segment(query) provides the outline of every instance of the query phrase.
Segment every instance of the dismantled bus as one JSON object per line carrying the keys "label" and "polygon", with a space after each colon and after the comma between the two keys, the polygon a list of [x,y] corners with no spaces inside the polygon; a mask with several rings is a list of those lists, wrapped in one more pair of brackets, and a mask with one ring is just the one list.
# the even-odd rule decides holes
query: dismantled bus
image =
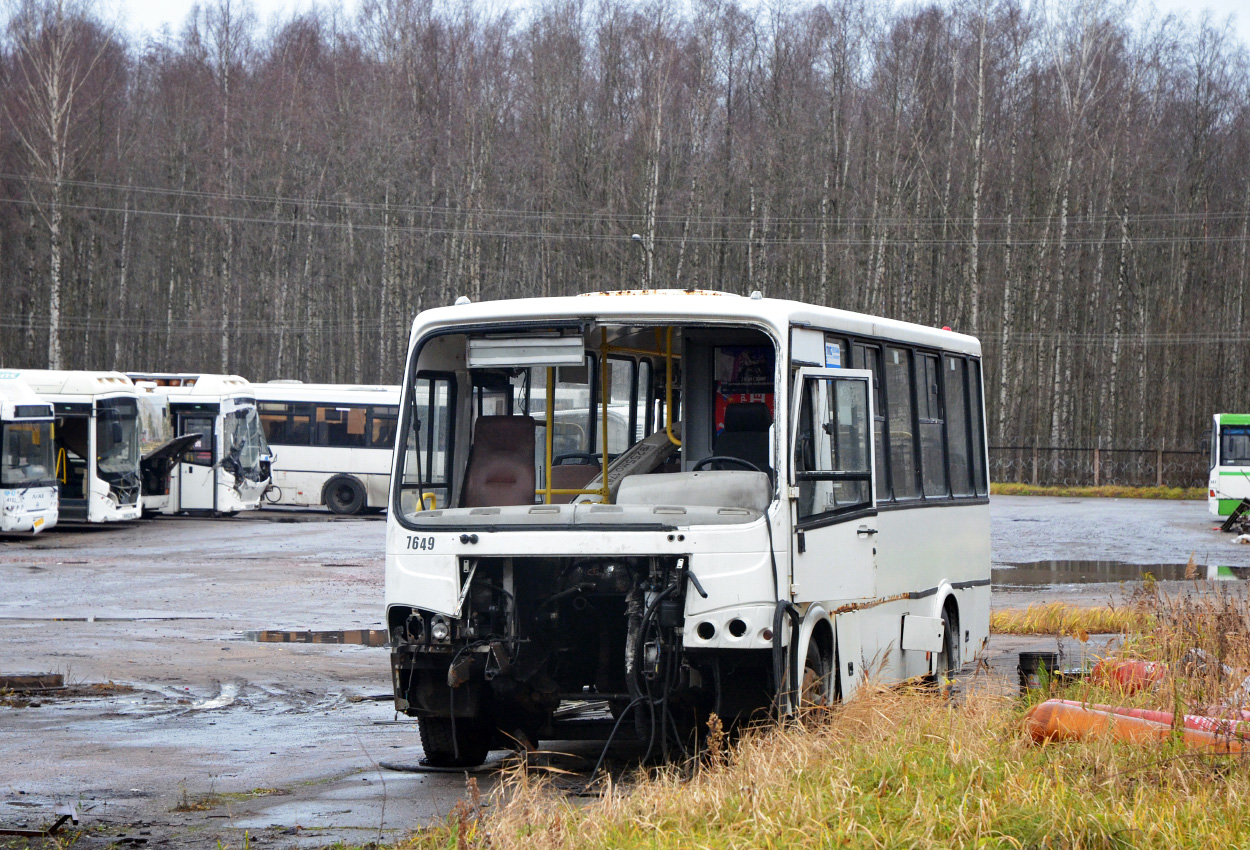
{"label": "dismantled bus", "polygon": [[17,370],[13,373],[26,383],[39,397],[53,405],[55,420],[54,434],[55,476],[59,484],[59,521],[94,523],[132,520],[140,518],[140,460],[137,427],[138,410],[134,385],[124,374],[116,372]]}
{"label": "dismantled bus", "polygon": [[39,532],[55,527],[58,517],[57,484],[55,476],[54,422],[52,406],[38,397],[14,372],[0,371],[0,532]]}
{"label": "dismantled bus", "polygon": [[156,512],[225,515],[260,509],[262,496],[270,482],[269,449],[260,427],[254,390],[248,380],[236,375],[131,372],[130,376],[145,393],[167,396],[171,433],[162,450],[145,453],[145,507]]}
{"label": "dismantled bus", "polygon": [[[460,304],[420,313],[412,328],[388,516],[386,602],[396,708],[418,718],[427,760],[436,765],[476,765],[494,745],[573,737],[604,737],[615,722],[658,752],[684,746],[712,711],[728,720],[851,696],[864,681],[952,676],[988,638],[990,544],[979,342],[965,335],[794,302],[707,292],[654,291]],[[614,717],[577,718],[574,707],[606,703]]]}

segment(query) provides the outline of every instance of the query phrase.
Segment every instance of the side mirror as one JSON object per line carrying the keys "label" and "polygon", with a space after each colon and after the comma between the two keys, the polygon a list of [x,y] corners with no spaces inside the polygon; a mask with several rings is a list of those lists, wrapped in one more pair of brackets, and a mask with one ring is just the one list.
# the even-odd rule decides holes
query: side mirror
{"label": "side mirror", "polygon": [[1204,437],[1200,442],[1200,451],[1205,454],[1209,454],[1211,447],[1211,442],[1209,437]]}

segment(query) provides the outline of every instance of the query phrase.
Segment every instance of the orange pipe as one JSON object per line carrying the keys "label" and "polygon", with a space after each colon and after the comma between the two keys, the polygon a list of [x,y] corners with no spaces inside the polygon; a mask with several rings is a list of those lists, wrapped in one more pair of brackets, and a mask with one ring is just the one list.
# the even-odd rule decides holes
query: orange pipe
{"label": "orange pipe", "polygon": [[[1202,715],[1184,714],[1182,721],[1184,728],[1208,732],[1225,737],[1233,736],[1243,739],[1250,739],[1250,724],[1243,721]],[[1076,706],[1123,716],[1147,720],[1172,727],[1175,714],[1165,711],[1094,704],[1085,704],[1070,700],[1060,700],[1066,705]]]}
{"label": "orange pipe", "polygon": [[1105,658],[1098,661],[1091,672],[1091,678],[1094,683],[1115,689],[1127,694],[1151,688],[1162,681],[1166,673],[1166,666],[1155,662],[1118,658]]}
{"label": "orange pipe", "polygon": [[1059,700],[1049,700],[1031,708],[1025,717],[1025,727],[1036,743],[1047,743],[1053,741],[1076,741],[1104,738],[1139,744],[1150,744],[1163,742],[1178,733],[1186,748],[1221,753],[1242,753],[1242,741],[1210,732],[1188,729],[1174,730],[1166,724],[1065,703]]}

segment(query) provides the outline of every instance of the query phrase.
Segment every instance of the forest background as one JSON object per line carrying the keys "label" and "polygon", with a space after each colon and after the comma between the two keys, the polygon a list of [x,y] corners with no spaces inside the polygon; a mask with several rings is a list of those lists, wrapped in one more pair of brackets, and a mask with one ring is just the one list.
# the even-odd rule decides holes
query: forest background
{"label": "forest background", "polygon": [[398,383],[412,316],[464,294],[475,300],[642,287],[697,287],[796,299],[957,329],[982,338],[992,442],[1195,449],[1212,412],[1250,410],[1246,288],[1250,231],[1250,58],[1230,29],[1207,18],[1190,23],[1099,0],[1027,5],[1011,0],[966,0],[905,8],[874,0],[747,6],[728,0],[685,3],[547,0],[518,12],[430,0],[365,0],[353,16],[322,10],[262,26],[240,0],[208,0],[177,33],[134,43],[84,0],[20,0],[10,11],[0,48],[0,358],[4,366],[237,372],[250,378]]}

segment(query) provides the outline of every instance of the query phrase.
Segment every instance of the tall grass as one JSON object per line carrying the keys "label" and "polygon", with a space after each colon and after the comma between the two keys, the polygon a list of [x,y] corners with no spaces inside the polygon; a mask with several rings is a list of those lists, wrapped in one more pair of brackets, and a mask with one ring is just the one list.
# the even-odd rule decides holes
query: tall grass
{"label": "tall grass", "polygon": [[[602,796],[589,802],[564,797],[542,778],[517,770],[508,778],[488,809],[471,796],[450,818],[412,835],[403,848],[671,848],[994,847],[1027,848],[1181,848],[1250,846],[1250,759],[1186,752],[1175,741],[1152,747],[1099,741],[1036,746],[1021,731],[1021,717],[1030,700],[995,695],[982,678],[972,678],[958,703],[927,692],[866,687],[854,701],[807,716],[805,722],[749,730],[730,745],[714,730],[713,754],[696,763],[669,767],[604,786]],[[1244,598],[1204,585],[1199,595],[1164,597],[1153,588],[1134,602],[1143,615],[1127,642],[1130,653],[1167,662],[1172,673],[1159,689],[1130,698],[1136,704],[1169,709],[1229,701],[1250,668],[1250,611]],[[1092,702],[1124,702],[1126,698],[1086,681],[1055,693]],[[1194,664],[1201,648],[1206,667]]]}
{"label": "tall grass", "polygon": [[1090,634],[1138,633],[1153,627],[1153,614],[1139,607],[1083,607],[1061,602],[1031,605],[1024,609],[1002,609],[991,612],[990,623],[991,634],[1074,636],[1083,639]]}

